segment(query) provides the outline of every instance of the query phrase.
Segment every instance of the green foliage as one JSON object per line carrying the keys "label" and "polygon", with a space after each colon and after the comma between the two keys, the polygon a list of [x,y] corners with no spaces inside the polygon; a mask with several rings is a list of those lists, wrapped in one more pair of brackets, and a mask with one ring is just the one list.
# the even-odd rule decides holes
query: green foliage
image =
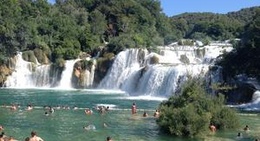
{"label": "green foliage", "polygon": [[83,70],[87,70],[85,69],[90,70],[92,65],[94,64],[93,60],[82,60],[81,63],[81,67]]}
{"label": "green foliage", "polygon": [[36,64],[36,58],[33,51],[27,51],[23,52],[22,56],[24,60],[29,61],[27,62],[32,62]]}
{"label": "green foliage", "polygon": [[[213,39],[213,40],[239,37],[244,25],[253,19],[252,14],[253,9],[244,9],[238,12],[230,13],[226,15],[207,13],[184,14],[170,18],[163,14],[160,5],[160,1],[156,0],[129,0],[125,1],[111,0],[57,0],[54,5],[49,4],[47,0],[4,0],[0,2],[0,52],[5,57],[13,56],[19,51],[37,50],[34,52],[41,63],[45,56],[54,63],[57,58],[72,59],[77,57],[80,51],[91,53],[101,46],[106,46],[110,52],[116,53],[127,48],[154,48],[158,45],[169,44],[183,38],[193,38],[207,41]],[[257,26],[249,26],[248,29],[253,29]],[[258,40],[255,39],[251,41],[257,44]],[[248,18],[244,17],[245,14]]]}
{"label": "green foliage", "polygon": [[188,81],[183,87],[179,95],[170,97],[169,100],[165,101],[160,104],[159,110],[161,111],[160,116],[157,122],[161,129],[163,131],[172,135],[179,136],[183,136],[194,137],[196,136],[201,137],[207,134],[209,130],[208,128],[210,124],[214,124],[218,129],[233,129],[238,127],[238,119],[236,115],[235,111],[224,106],[224,95],[212,96],[208,95],[205,91],[201,80],[192,79]]}
{"label": "green foliage", "polygon": [[255,9],[255,16],[253,16],[253,20],[246,26],[245,27],[245,33],[243,34],[242,43],[238,44],[237,45],[236,50],[228,54],[223,54],[223,59],[218,62],[218,64],[222,66],[225,78],[227,78],[235,76],[239,74],[245,74],[251,77],[256,77],[260,78],[260,61],[259,63],[260,57],[260,11],[259,9]]}
{"label": "green foliage", "polygon": [[57,58],[54,63],[54,66],[57,68],[65,68],[65,65],[66,61],[62,58]]}

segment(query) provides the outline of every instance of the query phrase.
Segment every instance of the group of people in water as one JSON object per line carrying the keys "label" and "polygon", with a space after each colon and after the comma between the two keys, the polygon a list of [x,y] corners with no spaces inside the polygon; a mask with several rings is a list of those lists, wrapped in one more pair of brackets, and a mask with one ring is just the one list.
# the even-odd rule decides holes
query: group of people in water
{"label": "group of people in water", "polygon": [[[5,135],[4,130],[3,132],[4,129],[2,125],[0,125],[0,130],[1,132],[0,137],[0,141],[17,141],[17,140],[13,138],[15,137]],[[31,135],[30,137],[26,137],[25,140],[26,141],[44,141],[41,137],[37,136],[37,134],[34,130],[33,132],[32,130]]]}
{"label": "group of people in water", "polygon": [[[0,141],[18,141],[11,136],[6,136],[4,132],[3,133],[4,128],[1,124],[0,126],[0,133],[1,131],[0,137]],[[24,140],[27,141],[44,141],[41,137],[37,136],[36,132],[34,131],[31,132],[31,137],[28,137]],[[58,107],[44,106],[45,111],[45,115],[47,116],[54,113],[55,109],[62,109]],[[96,106],[98,107],[94,108],[96,110],[101,114],[104,114],[110,110],[109,106]],[[131,107],[131,114],[133,115],[137,115],[137,106],[135,102],[134,102]],[[84,128],[82,129],[89,130],[94,130],[97,128],[93,125],[91,124],[87,126],[82,127]],[[92,115],[93,113],[92,109],[88,108],[87,107],[84,111],[86,115]],[[217,129],[216,128],[214,124],[210,124],[209,127],[210,131],[214,133],[215,133]],[[153,112],[153,117],[158,118],[160,114],[159,110],[156,109],[154,113]],[[21,106],[13,104],[12,104],[10,107],[11,110],[16,110]],[[28,104],[26,108],[26,110],[30,111],[31,109],[32,111],[33,107],[31,104]],[[242,132],[238,132],[237,137],[238,139],[243,138]],[[246,125],[243,130],[246,132],[250,131],[249,127],[250,126]],[[147,112],[145,111],[144,110],[142,117],[147,117],[149,116]],[[112,139],[109,135],[106,139],[106,141],[112,141]],[[78,109],[75,105],[73,108],[74,110]],[[104,123],[104,127],[107,127],[106,123]],[[259,139],[255,139],[255,141],[260,141]],[[68,109],[66,108],[61,108],[64,109]],[[8,107],[7,105],[6,107]]]}
{"label": "group of people in water", "polygon": [[[132,105],[131,109],[132,113],[132,115],[138,114],[137,113],[137,107],[135,101]],[[160,113],[159,114],[159,110],[156,109],[155,113],[154,111],[153,117],[158,118]],[[145,110],[143,113],[143,117],[148,117],[149,116],[147,112]]]}
{"label": "group of people in water", "polygon": [[[216,127],[212,124],[210,124],[209,128],[211,132],[215,133],[216,131]],[[236,138],[239,140],[245,137],[243,135],[242,132],[238,132]],[[250,130],[249,126],[247,124],[243,129],[244,133],[247,134]],[[260,141],[260,139],[256,139],[253,141]]]}
{"label": "group of people in water", "polygon": [[[71,108],[67,106],[43,106],[44,111],[45,109],[44,115],[47,116],[48,116],[54,113],[56,109],[57,110],[62,109],[68,110]],[[31,133],[31,137],[28,137],[24,140],[27,141],[43,141],[43,139],[37,135],[35,131],[32,131]],[[94,109],[99,113],[102,114],[104,114],[110,110],[110,108],[109,106],[105,106],[101,105],[103,106],[97,106],[93,108]],[[0,135],[0,141],[18,141],[11,136],[6,136],[4,132],[3,131]],[[10,110],[14,111],[18,110],[22,110],[21,106],[17,104],[12,104],[11,106],[3,105],[1,106],[3,107],[10,108]],[[137,106],[135,102],[132,104],[131,111],[132,115],[137,115]],[[83,129],[88,130],[96,130],[96,129],[95,125],[91,124],[90,125],[84,126],[83,125]],[[85,112],[86,115],[92,115],[93,113],[93,111],[92,108],[85,108],[84,112]],[[30,111],[34,109],[34,107],[32,104],[28,104],[24,110],[29,111]],[[160,114],[158,110],[156,110],[153,115],[153,117],[159,117],[159,113]],[[147,112],[145,111],[144,110],[142,117],[147,117],[149,116]],[[108,141],[112,141],[112,137],[109,136],[105,139]],[[3,126],[0,125],[0,131],[2,131],[4,130]],[[75,106],[74,105],[73,110],[77,110],[78,108],[79,107]],[[107,127],[107,125],[108,124],[104,123],[104,127]]]}

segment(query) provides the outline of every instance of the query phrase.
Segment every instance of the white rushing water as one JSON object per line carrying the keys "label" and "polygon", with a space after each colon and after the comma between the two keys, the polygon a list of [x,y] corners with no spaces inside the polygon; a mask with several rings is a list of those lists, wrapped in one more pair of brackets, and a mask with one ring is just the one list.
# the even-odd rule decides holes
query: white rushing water
{"label": "white rushing water", "polygon": [[20,52],[15,58],[16,62],[15,69],[12,74],[12,76],[7,78],[7,82],[6,80],[5,85],[6,87],[19,88],[29,88],[34,87],[34,85],[32,81],[32,74],[33,64],[25,61],[22,59],[22,55]]}
{"label": "white rushing water", "polygon": [[76,62],[80,60],[78,59],[74,60],[67,60],[65,64],[65,69],[62,73],[60,82],[58,87],[56,88],[65,89],[71,89],[72,87],[71,80],[73,71],[73,67]]}
{"label": "white rushing water", "polygon": [[[168,97],[181,87],[181,84],[186,80],[188,76],[199,76],[203,77],[207,76],[210,80],[207,82],[214,82],[221,81],[221,72],[219,68],[214,71],[216,72],[208,73],[210,66],[214,64],[214,60],[225,51],[231,51],[230,47],[225,48],[213,45],[215,46],[207,46],[203,48],[199,48],[194,46],[166,47],[160,47],[160,54],[155,53],[145,54],[144,61],[137,57],[141,50],[135,49],[131,49],[121,52],[117,55],[113,64],[110,70],[106,76],[102,81],[99,86],[99,88],[110,89],[119,89],[125,91],[131,95],[147,95],[159,97]],[[158,64],[149,64],[154,57],[158,58]],[[205,53],[200,53],[203,51]]]}
{"label": "white rushing water", "polygon": [[242,104],[237,106],[235,106],[244,110],[251,111],[260,111],[260,90],[258,90],[254,92],[252,100],[250,103]]}
{"label": "white rushing water", "polygon": [[[187,78],[187,76],[195,76],[208,77],[207,82],[217,82],[221,81],[221,69],[215,69],[215,71],[209,73],[209,67],[214,65],[214,60],[221,54],[226,51],[233,49],[229,46],[226,47],[214,45],[204,46],[206,47],[186,46],[168,46],[158,47],[158,53],[150,52],[144,49],[128,49],[119,53],[116,57],[110,69],[98,86],[99,89],[114,90],[121,90],[126,92],[131,96],[145,96],[168,97],[180,88],[182,84]],[[52,70],[51,65],[43,65],[30,63],[23,60],[21,54],[16,55],[16,62],[15,70],[5,83],[6,87],[23,88],[48,88],[53,87],[61,89],[71,89],[72,86],[71,82],[74,65],[80,59],[74,60],[67,60],[62,74],[56,70]],[[84,88],[91,88],[94,82],[95,66],[94,64],[89,70],[85,70],[81,75],[84,75],[82,82],[83,82]]]}

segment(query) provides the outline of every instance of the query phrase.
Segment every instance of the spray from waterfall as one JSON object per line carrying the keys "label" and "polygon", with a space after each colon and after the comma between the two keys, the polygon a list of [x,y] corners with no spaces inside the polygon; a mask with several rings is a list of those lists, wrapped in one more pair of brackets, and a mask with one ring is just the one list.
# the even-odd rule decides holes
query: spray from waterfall
{"label": "spray from waterfall", "polygon": [[[155,53],[143,53],[144,57],[139,57],[141,50],[137,49],[130,49],[120,52],[116,57],[113,64],[105,78],[102,81],[99,86],[99,88],[110,89],[116,89],[125,91],[131,95],[145,95],[163,97],[168,97],[176,92],[186,80],[188,76],[199,76],[204,77],[208,74],[209,68],[214,63],[214,59],[218,56],[223,52],[224,48],[213,46],[215,47],[208,46],[204,49],[193,46],[182,46],[176,47],[169,46],[165,47],[157,47],[160,51],[159,54]],[[217,75],[221,74],[220,69],[217,68],[218,72],[212,73],[210,79],[213,79],[209,82],[221,81],[221,76],[217,77]]]}

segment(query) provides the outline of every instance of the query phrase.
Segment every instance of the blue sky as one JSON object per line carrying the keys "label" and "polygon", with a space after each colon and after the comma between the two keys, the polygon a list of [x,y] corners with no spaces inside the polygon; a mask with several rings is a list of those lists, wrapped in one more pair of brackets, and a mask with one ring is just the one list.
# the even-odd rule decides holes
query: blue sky
{"label": "blue sky", "polygon": [[171,16],[176,15],[187,12],[207,12],[220,13],[224,14],[228,12],[237,11],[243,8],[245,8],[255,6],[260,6],[260,0],[161,0],[161,4],[163,11],[167,16]]}

